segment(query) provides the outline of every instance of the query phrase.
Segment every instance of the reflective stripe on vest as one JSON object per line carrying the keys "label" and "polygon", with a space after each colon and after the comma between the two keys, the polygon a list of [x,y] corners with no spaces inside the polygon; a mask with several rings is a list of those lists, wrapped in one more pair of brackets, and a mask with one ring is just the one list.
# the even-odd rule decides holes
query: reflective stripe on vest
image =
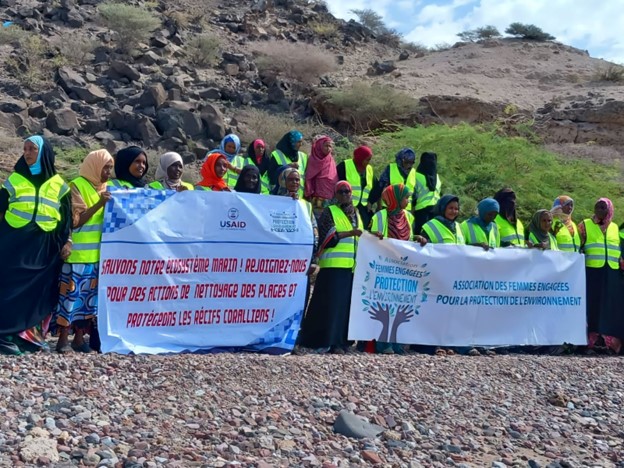
{"label": "reflective stripe on vest", "polygon": [[[557,243],[556,239],[552,234],[548,233],[550,242],[550,250],[556,251],[560,250]],[[534,245],[540,244],[540,242],[533,233],[529,233],[529,239]]]}
{"label": "reflective stripe on vest", "polygon": [[[384,237],[388,237],[388,225],[387,218],[388,214],[387,209],[382,209],[373,215],[370,226],[370,231],[373,233],[382,233]],[[409,240],[413,240],[414,236],[412,229],[413,229],[414,217],[411,213],[406,210],[403,210],[407,218],[407,220],[410,226],[410,236]]]}
{"label": "reflective stripe on vest", "polygon": [[211,191],[213,190],[209,187],[208,187],[197,185],[196,187],[195,185],[195,190],[202,191]]}
{"label": "reflective stripe on vest", "polygon": [[590,219],[583,220],[586,230],[586,242],[583,248],[585,255],[585,266],[592,268],[600,268],[604,266],[606,261],[610,268],[615,269],[619,269],[619,259],[621,255],[620,248],[620,239],[617,224],[611,223],[604,234],[598,226]]}
{"label": "reflective stripe on vest", "polygon": [[[247,165],[254,165],[253,161],[248,156],[244,155],[237,155],[230,162],[231,165],[240,170]],[[239,175],[236,171],[228,169],[224,178],[225,181],[229,188],[233,189],[238,179]]]}
{"label": "reflective stripe on vest", "polygon": [[[298,160],[297,162],[299,166],[298,171],[300,175],[300,184],[299,195],[302,199],[304,195],[305,181],[305,172],[307,167],[308,155],[300,150],[298,153]],[[279,150],[276,149],[271,153],[271,157],[275,159],[279,166],[284,166],[288,165],[292,163],[286,156],[286,155]]]}
{"label": "reflective stripe on vest", "polygon": [[506,242],[519,247],[526,247],[523,224],[518,218],[516,221],[516,225],[515,227],[506,219],[499,214],[495,219],[499,232],[501,244]]}
{"label": "reflective stripe on vest", "polygon": [[353,159],[344,160],[345,166],[346,180],[351,185],[352,191],[352,197],[353,205],[356,206],[360,205],[367,206],[370,193],[373,183],[373,167],[369,163],[366,167],[366,171],[365,178],[366,184],[362,191],[361,182],[362,182],[360,173],[358,172]]}
{"label": "reflective stripe on vest", "polygon": [[465,244],[465,241],[458,223],[456,223],[456,234],[454,234],[442,223],[436,219],[432,219],[423,226],[423,229],[427,234],[432,243],[454,244],[461,245]]}
{"label": "reflective stripe on vest", "polygon": [[[170,189],[165,188],[163,183],[159,181],[154,181],[147,185],[149,187],[153,189],[162,190],[172,190]],[[185,187],[189,190],[194,190],[194,186],[192,184],[185,182],[181,182],[181,185]]]}
{"label": "reflective stripe on vest", "polygon": [[[100,245],[102,234],[102,227],[104,215],[104,209],[100,208],[83,226],[76,228],[72,231],[72,240],[73,242],[71,256],[65,261],[68,263],[80,263],[82,264],[99,262],[100,256]],[[79,177],[71,181],[79,191],[87,207],[91,208],[99,202],[100,196],[89,181],[82,177]]]}
{"label": "reflective stripe on vest", "polygon": [[[389,172],[391,185],[402,184],[406,185],[409,189],[412,195],[414,193],[416,182],[416,171],[413,167],[410,171],[406,179],[404,179],[399,170],[397,163],[389,163],[390,172]],[[406,208],[408,211],[412,211],[412,200],[411,196],[409,202]]]}
{"label": "reflective stripe on vest", "polygon": [[[320,256],[319,265],[322,268],[348,268],[353,269],[355,266],[355,259],[357,247],[357,239],[353,235],[339,240],[338,244],[334,247],[325,249]],[[337,233],[346,232],[350,231],[354,229],[349,219],[339,207],[335,205],[328,206],[335,224]],[[359,215],[356,210],[358,229],[363,230],[362,223]]]}
{"label": "reflective stripe on vest", "polygon": [[71,190],[59,175],[55,175],[43,183],[38,191],[30,181],[18,173],[12,173],[3,185],[9,194],[9,205],[5,214],[5,221],[14,228],[21,228],[33,221],[44,231],[49,232],[55,229],[61,219],[60,208],[60,200]]}
{"label": "reflective stripe on vest", "polygon": [[572,252],[580,252],[580,236],[578,232],[578,229],[575,223],[572,223],[574,235],[570,234],[569,230],[565,224],[559,220],[555,220],[555,224],[558,228],[556,235],[557,245],[561,251]]}
{"label": "reflective stripe on vest", "polygon": [[427,186],[425,175],[417,172],[416,175],[415,195],[416,199],[416,205],[413,210],[419,210],[436,204],[440,198],[441,190],[441,181],[438,175],[437,177],[436,186],[434,191],[430,191]]}
{"label": "reflective stripe on vest", "polygon": [[497,224],[493,222],[488,237],[482,227],[468,219],[462,223],[461,223],[461,228],[466,244],[470,245],[487,243],[492,248],[500,247],[500,238]]}
{"label": "reflective stripe on vest", "polygon": [[118,188],[130,188],[130,189],[134,188],[131,183],[122,180],[116,179],[111,179],[107,182],[107,186],[110,186]]}

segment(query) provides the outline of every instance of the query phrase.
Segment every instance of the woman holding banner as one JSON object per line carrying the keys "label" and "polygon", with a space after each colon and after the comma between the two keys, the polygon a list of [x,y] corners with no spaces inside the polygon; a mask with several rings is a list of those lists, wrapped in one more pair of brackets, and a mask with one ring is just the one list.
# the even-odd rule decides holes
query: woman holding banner
{"label": "woman holding banner", "polygon": [[336,184],[335,192],[336,204],[325,208],[319,219],[319,235],[322,240],[319,250],[319,261],[320,269],[310,303],[302,325],[300,340],[301,346],[313,348],[322,353],[329,352],[343,355],[349,347],[348,336],[349,313],[358,239],[364,229],[359,215],[352,202],[352,190],[349,182],[341,181]]}
{"label": "woman holding banner", "polygon": [[146,182],[144,181],[144,177],[148,170],[148,162],[147,155],[144,150],[137,146],[131,146],[117,152],[114,163],[115,179],[109,180],[108,185],[120,188],[125,188],[129,189],[136,188],[142,188],[146,186]]}
{"label": "woman holding banner", "polygon": [[[98,276],[104,207],[112,196],[107,190],[107,183],[113,168],[113,159],[107,150],[98,150],[88,154],[80,167],[79,176],[70,183],[72,202],[72,252],[63,266],[60,278],[60,295],[55,324],[59,327],[59,337],[56,348],[56,352],[63,353],[74,351],[86,353],[99,349],[99,341],[95,327],[96,323],[98,290]],[[68,340],[69,331],[74,328],[74,337],[70,347]],[[84,341],[84,332],[90,334],[91,346]]]}
{"label": "woman holding banner", "polygon": [[155,181],[149,184],[150,189],[151,188],[162,190],[173,190],[178,191],[191,190],[195,189],[192,184],[182,181],[182,177],[184,166],[181,155],[175,152],[167,152],[160,156],[159,165],[156,170]]}
{"label": "woman holding banner", "polygon": [[240,193],[249,193],[260,194],[262,189],[261,182],[260,173],[256,165],[251,164],[243,167],[234,187],[234,191]]}
{"label": "woman holding banner", "polygon": [[621,256],[619,231],[616,224],[612,222],[614,210],[611,200],[607,198],[600,198],[594,208],[594,214],[591,218],[583,220],[578,226],[581,248],[585,255],[587,296],[588,349],[603,345],[612,352],[619,353],[623,347],[621,341],[624,337],[624,308],[619,270],[621,262]]}
{"label": "woman holding banner", "polygon": [[521,221],[517,218],[516,205],[516,193],[510,188],[503,188],[494,195],[494,199],[499,203],[500,209],[499,215],[496,218],[496,222],[500,234],[501,242],[501,247],[526,247],[525,236],[525,230]]}
{"label": "woman holding banner", "polygon": [[228,169],[228,162],[225,156],[220,153],[213,153],[208,155],[201,169],[201,173],[202,179],[196,187],[197,190],[212,191],[230,191],[230,190],[224,178]]}
{"label": "woman holding banner", "polygon": [[550,232],[553,222],[553,217],[550,211],[545,209],[540,209],[533,216],[529,226],[527,247],[545,250],[552,250],[557,251],[559,250],[556,239]]}
{"label": "woman holding banner", "polygon": [[421,235],[432,243],[438,243],[464,245],[465,241],[460,226],[456,221],[459,215],[459,197],[452,195],[445,195],[441,197],[436,206],[436,217],[424,224]]}

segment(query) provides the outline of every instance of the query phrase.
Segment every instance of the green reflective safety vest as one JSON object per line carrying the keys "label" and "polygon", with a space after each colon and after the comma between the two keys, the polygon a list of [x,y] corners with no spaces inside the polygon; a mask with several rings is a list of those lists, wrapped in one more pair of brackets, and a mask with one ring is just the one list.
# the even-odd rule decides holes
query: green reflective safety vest
{"label": "green reflective safety vest", "polygon": [[[346,268],[355,269],[355,260],[357,248],[357,237],[351,236],[339,240],[338,244],[334,247],[325,249],[321,254],[319,260],[319,266],[322,268]],[[354,229],[349,219],[339,207],[335,205],[330,205],[329,209],[331,213],[338,233],[350,231]],[[358,229],[363,230],[361,219],[356,209]]]}
{"label": "green reflective safety vest", "polygon": [[[167,190],[164,186],[162,182],[158,181],[154,181],[147,185],[151,188],[159,190]],[[192,184],[185,182],[181,182],[181,185],[185,187],[189,190],[194,190],[194,186]]]}
{"label": "green reflective safety vest", "polygon": [[436,186],[434,191],[430,191],[427,186],[425,175],[417,172],[416,175],[416,184],[414,192],[416,200],[416,204],[413,210],[420,210],[436,204],[440,198],[441,194],[441,181],[438,175],[437,177]]}
{"label": "green reflective safety vest", "polygon": [[621,255],[620,246],[620,240],[618,228],[615,223],[610,223],[605,233],[590,219],[583,220],[586,230],[586,242],[583,248],[585,255],[585,263],[586,267],[595,268],[602,268],[606,262],[611,269],[619,269],[619,259]]}
{"label": "green reflective safety vest", "polygon": [[60,207],[60,200],[71,191],[68,186],[58,174],[45,181],[38,190],[30,181],[21,175],[14,172],[9,177],[1,186],[9,193],[9,204],[4,217],[7,223],[14,228],[21,228],[33,221],[45,232],[53,231],[61,220]]}
{"label": "green reflective safety vest", "polygon": [[[72,234],[72,239],[73,243],[70,257],[65,261],[68,263],[78,263],[82,264],[99,262],[103,220],[104,216],[104,209],[100,208],[85,224],[78,228],[73,229]],[[100,196],[90,182],[82,177],[78,177],[71,182],[79,191],[87,207],[91,208],[99,202]]]}
{"label": "green reflective safety vest", "polygon": [[[416,182],[416,171],[413,167],[410,171],[406,179],[403,178],[396,162],[389,164],[390,185],[402,184],[406,185],[409,189],[412,194],[414,193]],[[412,200],[410,196],[410,200],[406,208],[408,211],[412,211]]]}
{"label": "green reflective safety vest", "polygon": [[131,183],[118,179],[111,179],[107,182],[107,186],[110,186],[118,188],[128,188],[132,189],[134,188]]}
{"label": "green reflective safety vest", "polygon": [[[556,238],[552,234],[548,233],[550,242],[550,250],[556,251],[560,251]],[[540,243],[533,233],[529,233],[529,239],[532,243],[536,245]]]}
{"label": "green reflective safety vest", "polygon": [[524,227],[521,221],[517,218],[515,227],[506,219],[499,214],[496,218],[495,221],[498,227],[501,244],[506,242],[519,247],[526,247],[524,232]]}
{"label": "green reflective safety vest", "polygon": [[[384,237],[388,237],[388,214],[387,209],[382,209],[373,215],[370,224],[370,233],[382,233]],[[403,209],[403,211],[407,217],[407,220],[410,226],[410,230],[413,229],[414,217],[409,211]],[[410,231],[410,240],[414,240],[414,235],[412,231]]]}
{"label": "green reflective safety vest", "polygon": [[346,180],[351,185],[352,191],[352,197],[353,205],[356,206],[360,205],[365,206],[368,204],[369,195],[372,188],[374,171],[372,165],[368,164],[366,168],[366,172],[365,177],[366,185],[362,190],[361,183],[361,177],[352,158],[344,161],[345,165]]}
{"label": "green reflective safety vest", "polygon": [[[307,167],[308,157],[309,156],[305,153],[299,150],[298,155],[298,162],[299,166],[298,171],[300,175],[300,184],[299,195],[302,199],[304,195],[305,181],[305,172]],[[276,149],[271,153],[271,157],[276,161],[279,166],[285,166],[291,164],[291,162],[282,152]]]}
{"label": "green reflective safety vest", "polygon": [[196,185],[195,188],[195,190],[202,191],[211,191],[213,190],[209,187],[202,186],[198,185]]}
{"label": "green reflective safety vest", "polygon": [[[252,159],[245,155],[236,155],[230,162],[231,165],[240,170],[247,165],[254,165]],[[238,179],[239,175],[235,170],[228,169],[224,178],[225,181],[230,189],[233,189]]]}
{"label": "green reflective safety vest", "polygon": [[487,243],[491,248],[496,248],[500,247],[500,236],[497,224],[493,222],[488,236],[481,226],[475,223],[469,219],[461,223],[461,230],[466,244],[470,245]]}
{"label": "green reflective safety vest", "polygon": [[451,244],[464,245],[465,241],[459,223],[456,223],[456,233],[454,234],[441,222],[436,219],[432,219],[423,226],[423,229],[427,234],[431,242],[434,243]]}
{"label": "green reflective safety vest", "polygon": [[572,223],[573,227],[574,235],[570,234],[569,230],[563,222],[559,220],[555,220],[553,227],[558,229],[556,235],[557,244],[559,248],[559,250],[567,252],[580,252],[580,237],[576,223]]}

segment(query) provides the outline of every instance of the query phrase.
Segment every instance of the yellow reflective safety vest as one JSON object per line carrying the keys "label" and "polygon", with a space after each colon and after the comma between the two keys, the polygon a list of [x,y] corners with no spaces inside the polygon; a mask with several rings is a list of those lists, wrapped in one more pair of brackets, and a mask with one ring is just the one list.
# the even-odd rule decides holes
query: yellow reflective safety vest
{"label": "yellow reflective safety vest", "polygon": [[[236,155],[230,162],[231,165],[240,170],[247,165],[254,165],[254,162],[248,156],[244,155]],[[235,170],[228,169],[224,177],[224,179],[227,184],[229,188],[233,189],[238,179],[239,175]]]}
{"label": "yellow reflective safety vest", "polygon": [[462,234],[465,240],[465,243],[469,245],[486,243],[492,248],[500,247],[500,236],[497,224],[493,222],[488,236],[480,225],[468,219],[461,223],[461,228]]}
{"label": "yellow reflective safety vest", "polygon": [[131,183],[118,179],[111,179],[107,182],[107,186],[110,186],[118,188],[127,188],[132,189],[134,188]]}
{"label": "yellow reflective safety vest", "polygon": [[600,268],[607,264],[612,269],[619,269],[619,259],[621,255],[620,246],[620,240],[618,228],[615,223],[611,223],[607,228],[606,233],[602,232],[599,226],[594,223],[590,218],[583,221],[586,231],[586,241],[583,250],[585,254],[585,266],[591,268]]}
{"label": "yellow reflective safety vest", "polygon": [[526,244],[524,234],[524,227],[522,223],[519,219],[516,219],[516,225],[515,227],[506,219],[499,214],[496,218],[495,221],[498,227],[501,243],[510,243],[515,246],[522,247],[526,247]]}
{"label": "yellow reflective safety vest", "polygon": [[[370,224],[370,233],[382,233],[384,237],[388,237],[388,214],[387,209],[382,209],[373,215]],[[408,222],[410,226],[410,240],[414,240],[414,234],[412,230],[413,229],[414,217],[410,212],[404,209],[403,212],[405,213]]]}
{"label": "yellow reflective safety vest", "polygon": [[[305,184],[305,172],[307,167],[308,157],[309,156],[305,153],[299,150],[298,155],[298,160],[297,162],[299,166],[298,171],[300,175],[300,183],[299,196],[303,199]],[[276,149],[271,153],[271,157],[276,161],[279,166],[284,166],[288,165],[292,163],[281,151]]]}
{"label": "yellow reflective safety vest", "polygon": [[[396,162],[389,164],[389,175],[391,185],[402,184],[406,185],[409,189],[411,194],[413,194],[415,190],[416,180],[416,171],[413,167],[408,174],[406,179],[404,179],[400,171]],[[410,200],[406,208],[407,210],[412,211],[412,199],[410,196]]]}
{"label": "yellow reflective safety vest", "polygon": [[[339,240],[338,244],[335,247],[324,249],[320,256],[319,263],[320,268],[344,268],[355,269],[355,261],[358,239],[354,236],[350,236]],[[335,205],[330,205],[329,209],[331,213],[338,233],[352,231],[354,228],[349,219],[339,207]],[[363,230],[361,219],[356,209],[358,229]]]}
{"label": "yellow reflective safety vest", "polygon": [[459,223],[456,223],[456,232],[454,235],[443,223],[436,219],[432,219],[423,226],[423,229],[427,234],[432,243],[451,244],[464,245],[465,241]]}
{"label": "yellow reflective safety vest", "polygon": [[441,181],[438,175],[437,177],[436,186],[434,191],[430,191],[427,185],[425,175],[416,172],[416,184],[414,192],[414,195],[416,199],[416,204],[413,210],[420,210],[436,204],[440,198],[441,194]]}
{"label": "yellow reflective safety vest", "polygon": [[363,189],[361,186],[361,177],[352,158],[344,161],[345,165],[346,180],[351,185],[352,191],[352,197],[353,205],[356,206],[360,205],[365,206],[368,204],[369,195],[372,188],[374,171],[372,165],[368,164],[366,167],[365,179],[366,185]]}
{"label": "yellow reflective safety vest", "polygon": [[202,186],[198,185],[196,185],[195,188],[195,190],[202,191],[211,191],[213,190],[209,187]]}
{"label": "yellow reflective safety vest", "polygon": [[[558,246],[556,238],[552,234],[548,233],[550,242],[550,250],[556,251],[560,250]],[[529,233],[529,240],[534,244],[538,244],[540,243],[533,233]]]}
{"label": "yellow reflective safety vest", "polygon": [[[154,181],[149,184],[148,183],[148,187],[159,190],[168,190],[168,189],[164,187],[163,183],[159,181]],[[181,185],[185,187],[189,190],[193,190],[195,189],[193,185],[189,183],[185,182],[181,182]]]}
{"label": "yellow reflective safety vest", "polygon": [[61,220],[60,207],[60,200],[71,191],[68,186],[58,174],[45,181],[38,189],[26,178],[14,171],[2,185],[7,191],[9,195],[9,204],[3,219],[13,228],[21,228],[33,221],[45,232],[53,231]]}
{"label": "yellow reflective safety vest", "polygon": [[576,223],[572,223],[573,227],[574,235],[570,234],[570,233],[567,227],[563,222],[559,220],[554,220],[554,226],[558,229],[555,236],[559,250],[567,252],[580,252],[580,237]]}
{"label": "yellow reflective safety vest", "polygon": [[[100,246],[102,234],[102,227],[104,215],[104,209],[100,208],[85,224],[78,228],[73,229],[72,234],[72,239],[73,243],[70,257],[65,262],[75,264],[78,263],[83,264],[99,262],[100,256]],[[78,177],[71,182],[79,191],[87,207],[91,208],[99,202],[100,196],[90,182],[82,177]]]}

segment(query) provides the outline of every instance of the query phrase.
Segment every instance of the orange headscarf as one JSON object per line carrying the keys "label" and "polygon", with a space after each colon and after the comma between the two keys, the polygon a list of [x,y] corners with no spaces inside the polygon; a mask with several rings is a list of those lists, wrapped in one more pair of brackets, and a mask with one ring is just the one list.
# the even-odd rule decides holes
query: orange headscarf
{"label": "orange headscarf", "polygon": [[218,177],[215,171],[216,162],[221,158],[228,160],[223,154],[217,153],[213,153],[208,155],[201,169],[202,180],[198,184],[198,185],[210,188],[215,191],[221,191],[227,188],[227,184],[223,178]]}

